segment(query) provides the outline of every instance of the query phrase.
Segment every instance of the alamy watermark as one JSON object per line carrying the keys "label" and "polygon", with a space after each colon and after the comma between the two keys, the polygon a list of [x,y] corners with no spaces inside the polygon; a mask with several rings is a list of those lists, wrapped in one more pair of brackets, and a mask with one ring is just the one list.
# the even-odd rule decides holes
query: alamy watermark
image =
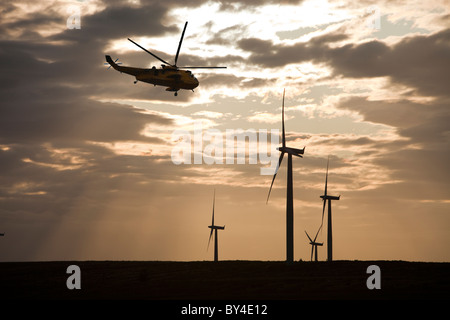
{"label": "alamy watermark", "polygon": [[[193,127],[193,132],[182,129],[175,130],[172,134],[172,141],[177,142],[172,150],[171,155],[172,162],[177,165],[184,164],[206,164],[208,165],[217,164],[257,164],[268,165],[270,162],[270,167],[264,167],[260,168],[260,175],[273,175],[277,168],[279,153],[276,149],[280,142],[279,129],[271,129],[270,132],[266,129],[248,129],[244,131],[243,129],[226,129],[225,133],[217,129],[209,129],[203,130],[202,121],[195,121]],[[267,141],[270,135],[270,143]]]}
{"label": "alamy watermark", "polygon": [[[67,12],[69,15],[66,21],[66,25],[68,29],[81,29],[81,5],[71,5],[67,7]],[[87,3],[90,1],[88,0],[77,0],[77,2],[82,3]]]}
{"label": "alamy watermark", "polygon": [[81,8],[78,6],[73,5],[68,7],[67,8],[67,13],[71,15],[67,18],[66,25],[68,29],[81,29]]}
{"label": "alamy watermark", "polygon": [[380,30],[381,26],[380,13],[380,9],[377,5],[372,5],[367,8],[366,11],[369,15],[366,21],[366,26],[371,29]]}
{"label": "alamy watermark", "polygon": [[69,290],[77,289],[81,289],[81,270],[79,266],[75,265],[70,265],[69,267],[68,265],[66,272],[67,274],[71,274],[68,278],[66,282],[66,285]]}
{"label": "alamy watermark", "polygon": [[381,289],[381,270],[379,266],[375,265],[370,265],[367,269],[366,274],[371,274],[368,278],[366,282],[366,284],[367,288],[371,290],[374,289]]}

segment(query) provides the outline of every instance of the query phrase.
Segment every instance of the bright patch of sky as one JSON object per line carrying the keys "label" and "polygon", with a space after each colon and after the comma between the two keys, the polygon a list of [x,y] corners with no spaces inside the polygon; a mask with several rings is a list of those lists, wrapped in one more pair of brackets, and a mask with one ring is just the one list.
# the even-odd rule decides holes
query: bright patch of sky
{"label": "bright patch of sky", "polygon": [[[190,101],[173,103],[162,101],[121,101],[127,104],[166,116],[175,120],[177,127],[190,131],[195,121],[203,120],[203,129],[214,128],[225,131],[232,128],[279,129],[281,125],[281,94],[283,88],[287,88],[286,113],[286,130],[294,134],[326,134],[352,135],[390,141],[400,138],[392,127],[364,121],[360,115],[354,112],[337,108],[340,100],[350,96],[363,96],[370,100],[397,99],[409,89],[399,87],[394,90],[389,85],[389,79],[381,78],[362,79],[332,78],[332,70],[327,65],[318,65],[311,62],[304,62],[268,69],[239,63],[225,70],[194,70],[200,82],[212,73],[216,75],[233,75],[242,79],[240,84],[231,88],[225,83],[215,84],[204,88],[200,85],[195,91],[195,96]],[[415,33],[430,33],[427,29],[420,27],[420,21],[409,20],[403,17],[398,7],[375,7],[376,11],[370,11],[371,7],[367,5],[345,7],[324,0],[316,1],[304,1],[301,5],[290,6],[271,5],[256,7],[241,6],[238,10],[222,10],[218,2],[208,2],[198,8],[176,8],[170,12],[167,26],[176,25],[180,31],[157,37],[139,37],[133,40],[152,51],[165,52],[169,57],[168,62],[173,61],[184,24],[188,23],[180,53],[179,64],[183,64],[183,55],[191,55],[204,58],[231,55],[247,58],[251,53],[241,50],[237,43],[240,39],[251,38],[269,40],[275,44],[291,45],[297,42],[306,42],[312,38],[332,32],[344,32],[348,35],[350,43],[363,42],[375,38],[379,40],[396,38]],[[110,44],[109,50],[115,50],[123,53],[140,50],[123,38]],[[157,136],[169,142],[168,128],[148,126],[142,133],[147,136]],[[254,79],[272,79],[273,83],[264,88],[246,86],[245,82]],[[370,14],[379,14],[379,29],[370,28],[368,19],[377,17]],[[353,149],[334,151],[349,157],[354,153]],[[143,151],[135,145],[134,150]],[[186,91],[179,94],[192,94]],[[153,145],[154,151],[159,145]]]}

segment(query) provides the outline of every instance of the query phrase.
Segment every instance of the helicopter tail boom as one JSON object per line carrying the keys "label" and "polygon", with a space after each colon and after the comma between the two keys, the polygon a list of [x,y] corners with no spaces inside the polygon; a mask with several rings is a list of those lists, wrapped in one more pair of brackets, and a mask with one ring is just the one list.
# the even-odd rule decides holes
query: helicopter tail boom
{"label": "helicopter tail boom", "polygon": [[142,72],[146,70],[141,68],[128,67],[120,66],[114,62],[110,56],[109,55],[105,55],[106,61],[116,70],[120,72],[121,72],[135,76],[136,76],[142,73]]}

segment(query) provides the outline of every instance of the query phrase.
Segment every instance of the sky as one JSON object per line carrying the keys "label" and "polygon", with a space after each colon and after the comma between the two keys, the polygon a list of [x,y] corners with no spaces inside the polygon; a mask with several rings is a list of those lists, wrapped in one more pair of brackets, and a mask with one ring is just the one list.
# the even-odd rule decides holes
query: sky
{"label": "sky", "polygon": [[[321,225],[326,166],[329,158],[328,194],[342,196],[333,203],[333,259],[338,260],[375,260],[450,261],[450,173],[450,72],[450,8],[447,1],[293,1],[252,0],[212,1],[199,0],[99,1],[4,1],[0,5],[0,223],[0,261],[83,260],[135,260],[200,261],[213,259],[213,246],[208,247],[214,191],[215,195],[215,223],[226,227],[219,234],[219,260],[286,260],[286,159],[280,166],[268,204],[266,200],[272,177],[261,172],[270,165],[248,139],[243,152],[245,163],[237,163],[238,154],[221,154],[219,146],[226,146],[230,132],[256,132],[261,145],[267,141],[271,159],[278,159],[282,96],[285,89],[285,119],[287,146],[305,149],[304,158],[293,158],[294,204],[294,260],[310,260],[311,247],[304,230],[313,236]],[[143,83],[104,65],[107,53],[127,67],[159,67],[161,63],[126,40],[130,38],[167,61],[173,62],[185,21],[189,21],[178,60],[178,66],[227,66],[227,69],[192,70],[201,84],[193,91],[180,90],[177,96],[161,87]],[[181,146],[195,146],[195,136],[202,142],[190,150],[191,163],[180,163],[174,155]],[[319,248],[319,260],[326,260],[326,227],[316,238],[325,245]]]}

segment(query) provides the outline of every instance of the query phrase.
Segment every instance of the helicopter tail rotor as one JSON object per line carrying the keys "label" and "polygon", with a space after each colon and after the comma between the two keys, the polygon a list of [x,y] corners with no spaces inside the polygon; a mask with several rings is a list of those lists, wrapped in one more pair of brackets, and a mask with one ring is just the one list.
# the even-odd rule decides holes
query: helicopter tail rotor
{"label": "helicopter tail rotor", "polygon": [[113,62],[110,56],[106,56],[108,62],[105,62],[104,65],[109,67],[106,69],[108,70],[114,65],[119,65],[123,63],[120,62],[116,62],[120,59],[118,58],[115,60]]}

